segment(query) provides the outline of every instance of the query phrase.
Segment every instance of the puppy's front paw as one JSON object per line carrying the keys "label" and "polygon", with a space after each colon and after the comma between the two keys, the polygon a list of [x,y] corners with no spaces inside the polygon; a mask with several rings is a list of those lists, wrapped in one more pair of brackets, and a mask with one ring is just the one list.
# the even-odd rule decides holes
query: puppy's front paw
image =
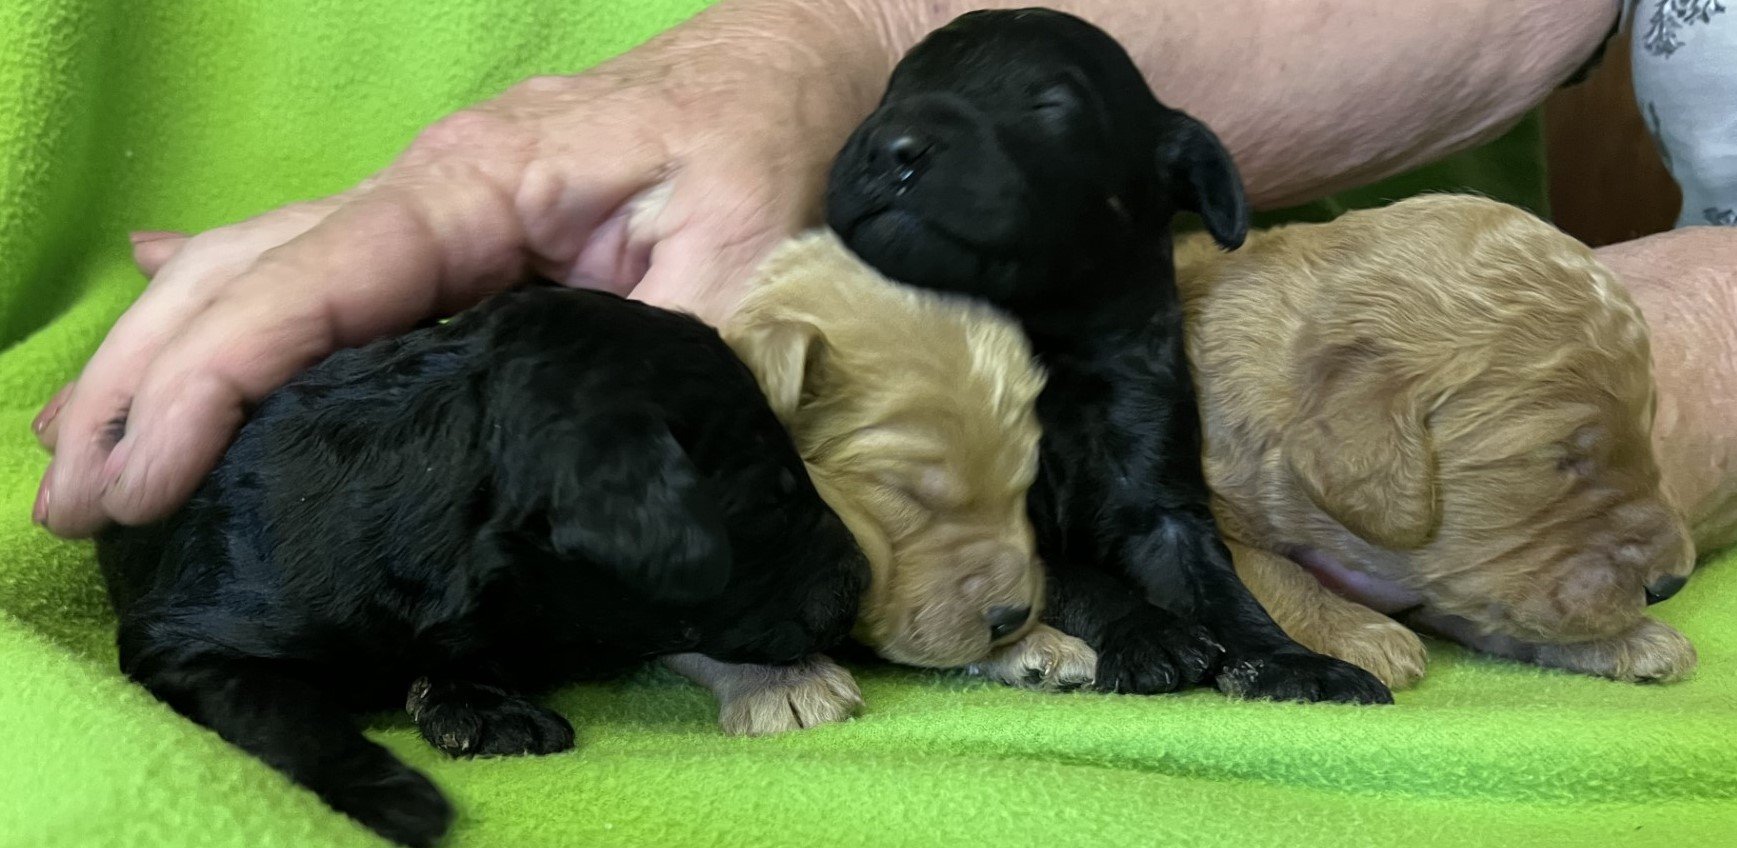
{"label": "puppy's front paw", "polygon": [[842,721],[854,715],[862,705],[860,690],[849,672],[827,657],[816,655],[789,666],[745,666],[741,677],[719,691],[720,725],[726,734],[750,736],[767,735]]}
{"label": "puppy's front paw", "polygon": [[1535,662],[1542,665],[1601,676],[1624,682],[1675,682],[1689,677],[1698,664],[1697,653],[1689,640],[1669,626],[1647,618],[1631,631],[1619,637],[1591,642],[1567,644],[1547,644],[1538,646]]}
{"label": "puppy's front paw", "polygon": [[1228,657],[1216,678],[1216,687],[1226,695],[1249,699],[1312,702],[1338,702],[1368,704],[1388,704],[1394,702],[1390,690],[1370,672],[1346,662],[1297,647],[1251,657]]}
{"label": "puppy's front paw", "polygon": [[1403,689],[1415,684],[1425,673],[1428,660],[1427,649],[1416,633],[1406,626],[1371,611],[1370,621],[1348,622],[1344,627],[1324,635],[1318,634],[1315,643],[1303,642],[1321,653],[1343,660],[1370,672],[1390,689]]}
{"label": "puppy's front paw", "polygon": [[1092,684],[1098,663],[1098,655],[1085,642],[1046,625],[1039,625],[1019,641],[996,649],[987,660],[972,667],[973,671],[1004,684],[1042,691],[1070,691]]}
{"label": "puppy's front paw", "polygon": [[562,715],[497,688],[468,683],[434,682],[422,677],[412,684],[406,707],[422,735],[430,744],[454,757],[532,755],[552,754],[572,749],[575,743],[574,729]]}
{"label": "puppy's front paw", "polygon": [[1155,694],[1172,692],[1201,682],[1223,649],[1204,628],[1159,614],[1155,608],[1152,615],[1139,614],[1127,616],[1106,627],[1099,652],[1095,687],[1106,691],[1135,694]]}
{"label": "puppy's front paw", "polygon": [[398,844],[418,848],[435,844],[448,829],[454,816],[451,805],[427,777],[396,762],[382,762],[377,769],[362,769],[345,775],[344,785],[325,788],[319,793],[331,807],[349,816],[389,840]]}

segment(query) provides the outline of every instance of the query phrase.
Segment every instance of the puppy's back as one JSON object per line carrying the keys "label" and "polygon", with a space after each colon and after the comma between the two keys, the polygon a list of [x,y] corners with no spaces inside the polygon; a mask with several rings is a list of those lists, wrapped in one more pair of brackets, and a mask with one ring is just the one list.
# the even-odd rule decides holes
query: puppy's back
{"label": "puppy's back", "polygon": [[1179,280],[1191,318],[1191,350],[1214,377],[1249,370],[1231,363],[1230,357],[1291,364],[1325,348],[1382,355],[1405,371],[1399,377],[1441,385],[1460,384],[1489,371],[1579,356],[1601,360],[1617,371],[1630,371],[1647,357],[1645,325],[1625,291],[1584,245],[1522,209],[1480,197],[1426,194],[1381,208],[1351,212],[1329,223],[1290,225],[1252,234],[1246,247],[1232,254],[1219,253],[1203,238],[1186,238],[1177,245]]}

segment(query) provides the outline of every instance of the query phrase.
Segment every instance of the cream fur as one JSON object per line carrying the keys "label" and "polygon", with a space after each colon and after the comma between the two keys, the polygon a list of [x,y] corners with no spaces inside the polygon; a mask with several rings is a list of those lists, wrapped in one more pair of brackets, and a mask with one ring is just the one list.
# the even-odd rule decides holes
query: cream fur
{"label": "cream fur", "polygon": [[[961,667],[984,661],[996,650],[1026,637],[1042,609],[1043,577],[1024,500],[1036,472],[1039,431],[1033,406],[1044,381],[1016,324],[985,306],[892,283],[865,267],[829,233],[812,233],[784,245],[764,264],[750,293],[725,329],[725,338],[751,368],[794,438],[818,488],[855,534],[870,559],[872,578],[855,635],[888,659],[918,666]],[[993,643],[984,617],[989,608],[1007,605],[1034,609],[1027,627]],[[1047,663],[1057,654],[1047,645],[1022,655]]]}
{"label": "cream fur", "polygon": [[1517,658],[1623,679],[1677,679],[1691,672],[1696,656],[1686,640],[1644,615],[1643,585],[1662,576],[1690,572],[1694,552],[1683,521],[1662,494],[1649,439],[1654,404],[1645,322],[1622,288],[1583,245],[1519,209],[1480,198],[1444,195],[1415,198],[1322,224],[1285,227],[1257,234],[1239,252],[1220,254],[1204,237],[1180,241],[1177,256],[1207,437],[1206,465],[1218,516],[1237,556],[1239,572],[1286,630],[1304,644],[1362,665],[1397,687],[1423,674],[1424,646],[1385,617],[1302,580],[1288,554],[1341,565],[1420,603],[1413,624],[1456,622],[1446,635]]}

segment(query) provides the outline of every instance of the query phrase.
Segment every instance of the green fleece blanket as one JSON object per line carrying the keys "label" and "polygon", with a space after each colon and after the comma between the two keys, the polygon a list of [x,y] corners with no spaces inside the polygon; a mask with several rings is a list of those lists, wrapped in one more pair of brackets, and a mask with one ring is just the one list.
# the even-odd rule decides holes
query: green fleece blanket
{"label": "green fleece blanket", "polygon": [[[1693,682],[1666,688],[1617,685],[1471,657],[1440,647],[1428,682],[1384,709],[1237,703],[1203,692],[1176,697],[1044,696],[992,687],[959,676],[881,669],[861,675],[868,711],[854,722],[780,738],[732,739],[718,734],[709,696],[662,673],[561,691],[552,700],[581,730],[577,752],[540,759],[449,761],[422,744],[402,717],[377,717],[371,732],[444,785],[461,811],[452,846],[748,846],[1139,845],[1737,845],[1737,568],[1711,566],[1662,613],[1698,641],[1705,669]],[[27,522],[35,482],[46,461],[27,431],[36,406],[80,365],[143,282],[127,262],[127,228],[207,228],[291,199],[337,191],[381,165],[430,120],[533,72],[575,71],[693,13],[702,0],[449,0],[401,5],[314,0],[127,3],[114,0],[0,0],[0,846],[308,846],[377,844],[377,840],[270,771],[161,707],[115,672],[110,619],[86,546],[54,542]],[[1463,162],[1484,170],[1472,185],[1520,201],[1537,201],[1536,169],[1504,167],[1488,156]],[[1531,125],[1504,143],[1524,161],[1537,142]],[[1361,194],[1364,201],[1420,187],[1392,185]],[[1433,184],[1464,183],[1465,170],[1447,169]]]}

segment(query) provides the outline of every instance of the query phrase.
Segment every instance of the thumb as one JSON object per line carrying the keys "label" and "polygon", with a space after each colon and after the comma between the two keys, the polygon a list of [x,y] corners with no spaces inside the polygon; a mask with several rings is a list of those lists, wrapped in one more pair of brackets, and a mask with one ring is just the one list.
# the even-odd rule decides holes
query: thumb
{"label": "thumb", "polygon": [[652,254],[649,270],[630,297],[656,306],[693,314],[715,327],[721,326],[735,311],[756,269],[786,236],[777,232],[768,231],[748,238],[722,240],[699,235],[680,234],[657,245]]}

